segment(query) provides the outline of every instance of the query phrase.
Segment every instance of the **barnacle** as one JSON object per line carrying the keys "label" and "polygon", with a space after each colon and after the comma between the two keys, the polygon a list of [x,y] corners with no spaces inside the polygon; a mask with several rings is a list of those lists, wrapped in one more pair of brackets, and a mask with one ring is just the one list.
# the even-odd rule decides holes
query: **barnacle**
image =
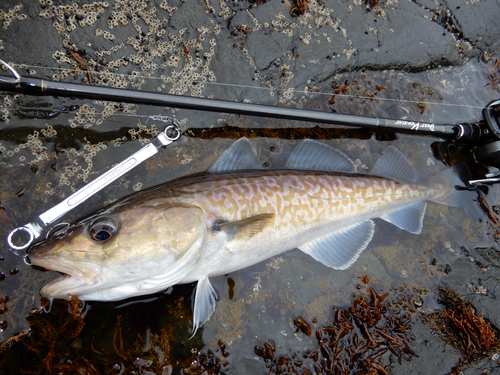
{"label": "barnacle", "polygon": [[8,29],[8,28],[13,20],[17,19],[19,20],[23,20],[27,18],[27,14],[19,13],[23,5],[19,4],[13,8],[6,12],[0,9],[0,20],[3,20],[3,28],[4,30]]}

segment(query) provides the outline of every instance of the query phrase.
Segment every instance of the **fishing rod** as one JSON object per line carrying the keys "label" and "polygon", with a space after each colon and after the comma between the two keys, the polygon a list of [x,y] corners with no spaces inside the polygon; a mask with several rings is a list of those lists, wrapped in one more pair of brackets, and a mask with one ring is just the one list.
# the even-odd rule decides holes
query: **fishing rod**
{"label": "fishing rod", "polygon": [[417,135],[429,135],[454,142],[467,144],[475,146],[473,152],[475,159],[479,162],[491,167],[500,168],[500,99],[492,101],[482,110],[483,119],[474,123],[440,124],[429,123],[404,119],[394,119],[373,117],[282,107],[185,96],[143,91],[87,85],[83,84],[53,81],[44,79],[19,75],[15,69],[4,61],[0,60],[0,64],[4,65],[14,76],[6,76],[0,75],[0,89],[30,95],[53,96],[114,101],[138,104],[218,112],[312,122],[360,128],[379,129],[402,133]]}
{"label": "fishing rod", "polygon": [[[401,120],[331,113],[308,110],[189,97],[150,92],[85,85],[72,83],[58,82],[37,78],[21,76],[8,64],[0,60],[11,72],[13,76],[0,76],[0,89],[31,95],[43,95],[73,97],[114,101],[160,106],[269,117],[292,120],[306,121],[363,128],[380,129],[419,135],[430,135],[455,142],[476,143],[475,156],[481,163],[500,168],[500,124],[499,120],[500,100],[490,102],[483,110],[483,119],[476,123],[446,124],[434,124],[408,120]],[[35,221],[10,231],[7,241],[12,250],[22,250],[28,247],[45,232],[49,233],[57,226],[51,226],[61,217],[94,194],[148,158],[157,153],[160,148],[168,146],[180,137],[180,129],[173,119],[163,116],[162,121],[169,123],[153,142],[147,145],[49,210],[43,213]],[[487,182],[500,181],[496,175],[488,176]]]}
{"label": "fishing rod", "polygon": [[116,88],[87,85],[83,84],[54,81],[33,77],[21,76],[8,64],[0,60],[11,72],[13,76],[0,76],[0,90],[6,90],[30,95],[53,96],[114,101],[138,104],[218,112],[312,122],[362,128],[387,130],[400,133],[419,135],[429,135],[451,141],[476,144],[475,156],[478,161],[490,166],[500,167],[500,100],[491,101],[483,110],[483,119],[475,123],[439,124],[408,120],[371,117],[273,106],[185,96]]}

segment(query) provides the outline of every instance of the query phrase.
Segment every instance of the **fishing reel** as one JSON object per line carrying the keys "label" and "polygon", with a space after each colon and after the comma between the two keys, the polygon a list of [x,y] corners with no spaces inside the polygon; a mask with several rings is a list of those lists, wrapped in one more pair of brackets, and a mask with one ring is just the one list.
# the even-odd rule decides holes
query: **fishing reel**
{"label": "fishing reel", "polygon": [[[456,137],[445,141],[434,142],[431,147],[435,157],[447,165],[451,165],[459,163],[463,163],[469,165],[469,169],[468,177],[463,176],[462,179],[468,185],[496,183],[500,181],[500,100],[493,100],[482,110],[483,119],[477,123],[463,124],[456,124]],[[497,169],[491,171],[490,167]]]}
{"label": "fishing reel", "polygon": [[486,165],[495,167],[500,169],[500,118],[499,120],[500,112],[500,100],[496,100],[489,103],[482,111],[483,116],[483,120],[486,124],[491,136],[493,139],[489,142],[483,145],[475,147],[474,154],[477,161]]}
{"label": "fishing reel", "polygon": [[[428,135],[442,139],[453,145],[467,145],[467,149],[473,154],[476,161],[487,166],[500,169],[500,100],[495,100],[489,103],[482,111],[483,119],[476,123],[444,124],[427,123],[406,119],[394,119],[382,118],[282,107],[185,96],[108,87],[95,86],[73,83],[55,81],[19,75],[14,68],[0,59],[0,65],[4,66],[11,72],[12,76],[6,76],[0,75],[0,90],[12,91],[30,95],[55,96],[115,101],[156,106],[238,114],[328,124],[359,128],[376,129],[416,135]],[[492,174],[487,174],[486,178],[475,182],[500,182],[500,171]]]}
{"label": "fishing reel", "polygon": [[[13,76],[0,76],[0,90],[12,91],[30,95],[45,95],[117,101],[132,103],[219,112],[294,120],[361,128],[377,129],[416,135],[429,135],[446,140],[439,147],[447,144],[455,146],[466,145],[473,155],[476,161],[488,167],[494,167],[498,170],[493,173],[486,173],[484,179],[468,180],[468,184],[500,182],[500,100],[491,101],[482,111],[483,119],[477,123],[445,124],[437,124],[408,120],[380,118],[265,105],[201,98],[107,87],[100,87],[64,82],[59,82],[19,75],[13,67],[1,60],[0,65],[6,66]],[[81,189],[48,211],[39,216],[37,221],[15,229],[8,236],[9,246],[15,250],[23,250],[41,235],[43,231],[66,213],[111,182],[149,157],[156,153],[158,149],[166,146],[179,138],[181,134],[178,126],[172,122],[158,137],[155,144],[151,143]],[[13,235],[25,237],[15,240]]]}

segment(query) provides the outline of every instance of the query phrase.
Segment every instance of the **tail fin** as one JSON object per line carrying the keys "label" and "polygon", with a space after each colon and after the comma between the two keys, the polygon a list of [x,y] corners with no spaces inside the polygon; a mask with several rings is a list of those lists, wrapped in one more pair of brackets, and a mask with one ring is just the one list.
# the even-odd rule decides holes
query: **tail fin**
{"label": "tail fin", "polygon": [[447,191],[443,191],[443,195],[439,198],[433,200],[434,202],[455,207],[464,207],[469,206],[469,202],[473,201],[478,196],[474,189],[469,188],[463,181],[461,177],[465,174],[469,174],[467,167],[461,164],[445,170],[432,178],[430,182],[431,186],[441,185],[445,187]]}

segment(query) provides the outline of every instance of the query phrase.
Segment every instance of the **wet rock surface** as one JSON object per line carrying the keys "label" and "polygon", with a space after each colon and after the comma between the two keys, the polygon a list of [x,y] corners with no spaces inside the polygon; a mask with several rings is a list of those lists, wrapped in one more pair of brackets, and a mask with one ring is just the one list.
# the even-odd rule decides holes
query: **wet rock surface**
{"label": "wet rock surface", "polygon": [[[253,4],[243,1],[231,1],[218,4],[178,1],[133,3],[113,11],[113,4],[76,2],[76,7],[62,10],[46,2],[28,2],[16,9],[17,2],[11,0],[3,2],[3,13],[12,14],[13,20],[9,23],[4,19],[1,36],[3,43],[3,58],[18,63],[54,66],[53,53],[68,48],[79,52],[94,70],[128,73],[139,68],[146,74],[167,75],[179,70],[179,65],[196,64],[199,55],[201,64],[213,54],[213,59],[207,66],[217,81],[252,86],[266,84],[266,75],[276,67],[279,75],[285,68],[287,73],[271,84],[276,88],[301,90],[309,82],[319,82],[341,72],[362,69],[403,69],[407,71],[418,71],[443,66],[463,64],[469,58],[492,55],[499,48],[500,27],[496,21],[500,8],[497,1],[446,2],[422,1],[310,1],[303,15],[290,14],[293,2],[271,1]],[[96,52],[113,51],[113,46],[120,46],[117,50],[103,56],[109,61],[134,53],[130,62],[115,63],[115,69],[109,69],[95,56]],[[245,91],[239,93],[225,92],[229,100],[258,99]],[[224,95],[213,85],[208,85],[195,96]],[[166,62],[178,63],[160,67],[150,66]],[[188,48],[190,59],[185,53],[184,44]],[[212,53],[208,44],[209,39],[213,45]],[[24,15],[22,21],[14,17]],[[36,39],[43,36],[43,43]],[[202,76],[211,77],[206,71]]]}
{"label": "wet rock surface", "polygon": [[[0,103],[0,231],[1,239],[0,282],[5,294],[0,297],[0,341],[13,350],[0,353],[0,362],[12,358],[10,370],[29,363],[23,370],[35,371],[47,364],[68,366],[59,370],[92,372],[88,359],[103,371],[155,371],[168,374],[172,368],[201,373],[203,363],[212,370],[251,374],[267,370],[264,362],[253,354],[254,346],[273,340],[281,352],[304,345],[292,321],[298,316],[322,326],[332,321],[332,306],[342,310],[351,305],[361,276],[369,275],[371,285],[383,294],[400,286],[428,291],[417,313],[428,314],[444,308],[433,299],[435,285],[447,285],[466,299],[496,327],[500,326],[497,308],[499,269],[497,224],[478,211],[429,205],[423,233],[417,236],[405,234],[386,223],[377,223],[376,238],[353,267],[345,272],[332,272],[297,250],[229,276],[236,282],[232,295],[224,292],[228,280],[223,277],[213,282],[221,297],[214,315],[193,340],[189,341],[191,285],[174,289],[174,295],[162,295],[159,301],[133,305],[91,303],[79,336],[63,335],[66,321],[73,320],[62,300],[52,314],[41,315],[39,288],[56,276],[27,266],[5,246],[5,238],[11,229],[28,222],[149,141],[165,124],[150,117],[154,115],[175,116],[186,135],[173,147],[165,150],[100,193],[70,217],[74,219],[140,189],[206,169],[238,136],[252,137],[263,158],[279,165],[302,138],[330,139],[326,142],[351,156],[362,171],[370,169],[388,143],[402,150],[425,178],[444,170],[443,160],[471,159],[470,153],[449,148],[445,158],[436,158],[429,150],[437,140],[359,131],[337,131],[314,128],[316,124],[116,103],[47,97],[20,97],[3,92]],[[121,1],[97,2],[77,0],[66,6],[48,0],[26,1],[3,0],[0,6],[0,58],[13,64],[21,74],[71,82],[337,112],[449,123],[480,120],[482,106],[499,96],[500,72],[496,52],[500,47],[499,1],[414,1],[340,0],[300,2],[290,1]],[[460,355],[420,320],[414,323],[412,349],[420,356],[393,366],[393,373],[449,373]],[[498,363],[489,357],[463,372],[498,371]],[[491,208],[500,198],[498,187],[493,185],[484,197]],[[28,352],[22,342],[30,325],[33,330],[31,345],[41,352]],[[57,334],[59,353],[49,352],[52,334]],[[231,355],[225,359],[218,340],[225,342]],[[103,338],[96,348],[91,338],[97,330]],[[302,15],[291,9],[305,3]],[[474,163],[475,173],[484,173],[484,167]],[[172,327],[184,333],[172,338]],[[73,311],[80,320],[82,311]]]}

